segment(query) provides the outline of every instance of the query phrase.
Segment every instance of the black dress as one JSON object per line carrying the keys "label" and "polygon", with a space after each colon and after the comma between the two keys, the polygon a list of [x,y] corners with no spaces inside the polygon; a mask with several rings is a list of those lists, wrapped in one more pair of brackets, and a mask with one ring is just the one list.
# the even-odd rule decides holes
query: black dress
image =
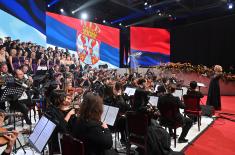
{"label": "black dress", "polygon": [[85,146],[85,154],[88,155],[102,155],[109,154],[105,151],[107,151],[111,148],[113,144],[111,132],[110,133],[109,129],[105,129],[101,126],[102,124],[101,122],[91,121],[86,121],[81,119],[74,125],[72,133],[72,136],[84,142]]}
{"label": "black dress", "polygon": [[221,75],[215,74],[211,79],[209,86],[208,95],[207,102],[206,104],[214,107],[216,111],[217,110],[221,110],[221,100],[220,91],[219,80],[221,77]]}

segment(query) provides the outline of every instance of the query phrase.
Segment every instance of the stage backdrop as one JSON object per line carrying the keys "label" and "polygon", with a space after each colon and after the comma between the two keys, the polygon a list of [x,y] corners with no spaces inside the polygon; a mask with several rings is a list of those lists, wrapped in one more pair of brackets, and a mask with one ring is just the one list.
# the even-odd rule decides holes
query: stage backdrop
{"label": "stage backdrop", "polygon": [[22,41],[26,42],[30,41],[34,43],[36,43],[43,46],[46,46],[46,39],[45,32],[46,28],[45,23],[45,3],[44,1],[40,1],[24,0],[24,3],[20,0],[0,0],[0,17],[1,21],[0,26],[0,38],[3,38],[8,36],[12,38],[12,40],[16,39],[20,39]]}
{"label": "stage backdrop", "polygon": [[77,51],[81,61],[86,64],[97,66],[107,64],[111,68],[115,68],[119,67],[120,63],[119,53],[120,35],[119,29],[114,28],[94,23],[86,21],[65,16],[48,12],[46,14],[46,29],[47,43],[51,45],[58,46],[63,48],[67,48],[73,51]]}
{"label": "stage backdrop", "polygon": [[136,68],[134,67],[140,66],[144,67],[151,66],[159,65],[161,63],[165,63],[170,61],[170,33],[165,29],[156,28],[136,27],[131,27],[130,30],[130,36],[131,52],[129,56],[131,63],[131,67]]}

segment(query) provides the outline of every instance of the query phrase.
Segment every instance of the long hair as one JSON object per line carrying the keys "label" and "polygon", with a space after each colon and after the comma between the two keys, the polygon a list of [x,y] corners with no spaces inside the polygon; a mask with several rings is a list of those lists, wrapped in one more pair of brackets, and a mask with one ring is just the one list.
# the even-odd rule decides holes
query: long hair
{"label": "long hair", "polygon": [[80,119],[87,120],[87,121],[90,120],[97,121],[97,122],[101,121],[101,116],[103,112],[103,102],[102,98],[97,95],[92,94],[94,93],[88,92],[90,93],[87,93],[84,97],[83,101],[80,107]]}

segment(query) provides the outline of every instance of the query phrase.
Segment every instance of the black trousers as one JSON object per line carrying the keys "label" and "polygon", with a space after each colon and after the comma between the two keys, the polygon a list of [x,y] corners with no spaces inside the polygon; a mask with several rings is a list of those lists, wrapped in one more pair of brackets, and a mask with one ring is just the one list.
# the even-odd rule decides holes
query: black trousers
{"label": "black trousers", "polygon": [[[179,139],[183,139],[187,136],[188,132],[192,126],[193,124],[193,120],[191,120],[191,119],[186,117],[182,117],[183,121],[181,122],[183,122],[182,127],[182,131],[180,136]],[[173,134],[172,128],[169,128],[169,131],[170,135],[174,135]]]}
{"label": "black trousers", "polygon": [[183,117],[183,121],[184,123],[182,127],[182,131],[180,136],[179,139],[181,139],[185,138],[188,133],[188,132],[192,126],[193,125],[193,121],[189,118],[185,117]]}

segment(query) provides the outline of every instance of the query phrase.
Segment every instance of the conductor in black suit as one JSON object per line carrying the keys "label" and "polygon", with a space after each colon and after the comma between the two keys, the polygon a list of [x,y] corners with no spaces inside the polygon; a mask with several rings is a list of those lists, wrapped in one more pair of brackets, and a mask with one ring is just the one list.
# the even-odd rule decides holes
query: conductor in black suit
{"label": "conductor in black suit", "polygon": [[[185,108],[185,106],[178,97],[176,97],[172,95],[175,91],[176,87],[175,85],[172,85],[168,87],[168,93],[160,97],[159,98],[158,105],[158,109],[159,109],[162,116],[165,111],[165,109],[172,109],[172,107],[175,107],[176,111],[175,112],[174,121],[178,124],[182,126],[182,131],[180,136],[178,140],[179,143],[183,143],[188,142],[188,139],[185,139],[185,138],[188,133],[188,132],[192,125],[193,121],[189,118],[185,117],[181,114],[179,110],[180,108],[183,109]],[[171,120],[167,119],[166,120],[163,116],[161,119],[160,117],[160,123],[164,125],[164,124],[169,125],[167,124],[171,124]],[[172,133],[172,129],[170,129],[170,134]]]}

